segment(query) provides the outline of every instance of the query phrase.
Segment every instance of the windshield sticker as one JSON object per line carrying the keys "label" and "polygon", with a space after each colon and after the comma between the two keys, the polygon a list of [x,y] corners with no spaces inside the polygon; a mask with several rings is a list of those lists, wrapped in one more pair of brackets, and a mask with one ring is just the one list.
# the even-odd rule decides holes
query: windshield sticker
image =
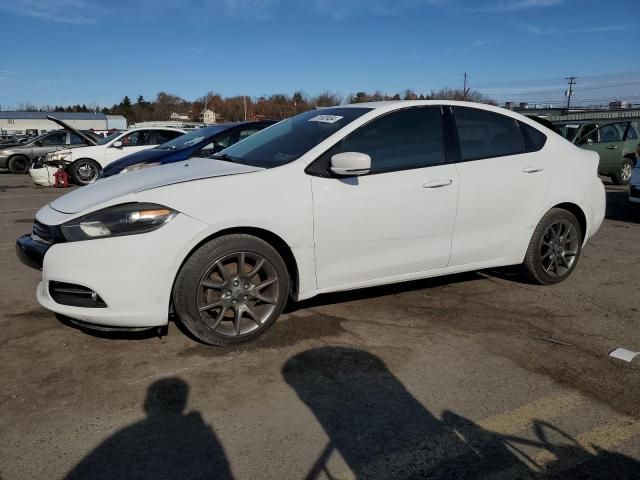
{"label": "windshield sticker", "polygon": [[312,122],[333,123],[337,122],[343,118],[342,116],[332,115],[318,115],[314,117],[308,120],[308,121]]}

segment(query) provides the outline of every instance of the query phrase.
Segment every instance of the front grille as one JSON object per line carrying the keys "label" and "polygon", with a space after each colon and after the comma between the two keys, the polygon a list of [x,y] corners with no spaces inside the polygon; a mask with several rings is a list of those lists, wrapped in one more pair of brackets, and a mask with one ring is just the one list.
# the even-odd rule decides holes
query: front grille
{"label": "front grille", "polygon": [[106,304],[96,292],[86,287],[80,285],[61,282],[49,281],[49,293],[52,299],[57,303],[64,305],[89,308],[107,308]]}
{"label": "front grille", "polygon": [[630,185],[630,196],[640,198],[640,187],[632,185]]}

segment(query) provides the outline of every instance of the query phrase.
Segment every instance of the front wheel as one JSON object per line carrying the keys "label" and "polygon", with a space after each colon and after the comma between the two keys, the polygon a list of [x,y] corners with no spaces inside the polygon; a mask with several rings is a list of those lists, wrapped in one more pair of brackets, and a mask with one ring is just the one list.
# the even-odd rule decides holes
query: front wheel
{"label": "front wheel", "polygon": [[204,343],[221,346],[240,343],[252,340],[268,329],[280,315],[287,301],[289,290],[289,277],[286,265],[279,253],[268,243],[258,238],[243,234],[233,234],[217,238],[203,245],[185,262],[176,279],[173,294],[174,309],[182,323],[191,334]]}
{"label": "front wheel", "polygon": [[69,173],[74,183],[81,186],[95,182],[98,178],[100,173],[101,167],[95,160],[89,159],[80,159],[72,163],[69,169]]}
{"label": "front wheel", "polygon": [[578,261],[581,251],[583,233],[576,217],[569,211],[562,209],[555,208],[547,212],[536,227],[528,248],[523,265],[526,276],[535,283],[546,285],[558,283],[566,279],[573,271]]}

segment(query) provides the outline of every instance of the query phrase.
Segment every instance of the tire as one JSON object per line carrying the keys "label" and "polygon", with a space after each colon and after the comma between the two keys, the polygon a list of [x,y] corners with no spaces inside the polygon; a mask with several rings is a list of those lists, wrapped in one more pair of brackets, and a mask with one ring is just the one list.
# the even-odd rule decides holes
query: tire
{"label": "tire", "polygon": [[524,262],[522,266],[526,277],[534,283],[545,285],[556,284],[566,279],[573,271],[579,260],[584,234],[576,217],[570,212],[564,209],[554,208],[545,214],[535,229],[527,250]]}
{"label": "tire", "polygon": [[614,185],[627,185],[630,179],[632,170],[634,169],[634,162],[628,158],[624,158],[619,171],[615,174],[611,175],[610,177]]}
{"label": "tire", "polygon": [[[198,248],[186,261],[177,275],[173,291],[173,301],[176,314],[188,332],[201,342],[212,345],[223,346],[246,342],[254,339],[271,327],[284,309],[289,293],[289,274],[285,263],[280,255],[271,245],[259,238],[244,234],[233,234],[216,238]],[[245,273],[238,275],[239,270]]]}
{"label": "tire", "polygon": [[70,165],[69,169],[69,173],[73,182],[77,185],[83,186],[95,182],[99,177],[101,170],[100,164],[94,160],[86,158],[77,160]]}
{"label": "tire", "polygon": [[25,174],[29,172],[30,162],[29,158],[23,155],[16,155],[8,159],[7,166],[11,173],[18,174]]}

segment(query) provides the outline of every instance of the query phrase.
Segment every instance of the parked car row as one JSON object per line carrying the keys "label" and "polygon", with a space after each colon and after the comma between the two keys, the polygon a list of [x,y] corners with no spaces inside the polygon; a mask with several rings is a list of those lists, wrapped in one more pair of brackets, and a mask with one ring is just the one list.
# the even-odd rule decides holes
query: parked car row
{"label": "parked car row", "polygon": [[82,132],[74,130],[65,130],[52,131],[35,137],[25,143],[4,146],[0,146],[0,168],[7,168],[13,173],[23,174],[28,172],[32,161],[36,158],[61,149],[69,149],[84,146],[96,145],[100,141],[101,137],[89,131]]}
{"label": "parked car row", "polygon": [[42,135],[27,144],[6,148],[0,147],[0,167],[6,166],[14,173],[29,173],[36,184],[46,186],[53,185],[55,172],[64,168],[73,183],[83,186],[92,183],[101,178],[183,160],[193,157],[207,157],[224,149],[276,122],[270,121],[227,123],[193,130],[188,133],[182,129],[163,127],[139,128],[115,131],[105,138],[91,131],[79,131],[62,121],[50,116],[49,119],[59,124],[63,129]]}

